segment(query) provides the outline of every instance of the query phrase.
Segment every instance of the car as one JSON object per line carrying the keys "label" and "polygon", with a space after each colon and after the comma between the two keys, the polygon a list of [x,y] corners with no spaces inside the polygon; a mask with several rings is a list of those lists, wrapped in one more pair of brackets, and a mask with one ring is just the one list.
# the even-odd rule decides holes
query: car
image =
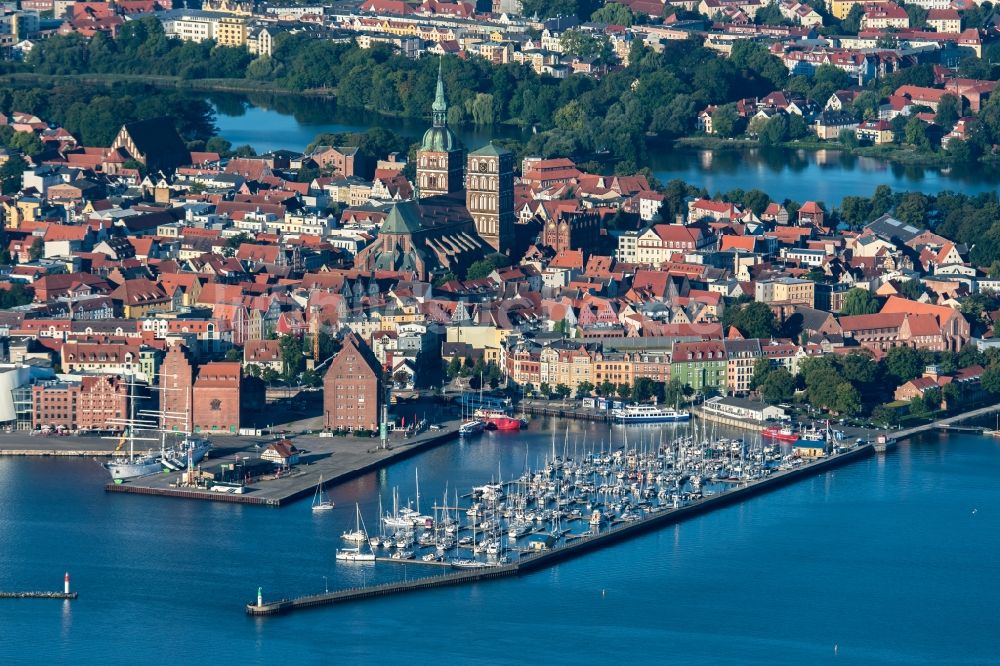
{"label": "car", "polygon": [[440,430],[444,427],[438,424],[431,424],[429,427],[430,430]]}

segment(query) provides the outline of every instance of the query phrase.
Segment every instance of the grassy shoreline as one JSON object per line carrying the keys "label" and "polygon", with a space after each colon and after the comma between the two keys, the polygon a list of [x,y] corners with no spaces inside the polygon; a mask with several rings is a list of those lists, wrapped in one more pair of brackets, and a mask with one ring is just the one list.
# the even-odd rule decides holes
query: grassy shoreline
{"label": "grassy shoreline", "polygon": [[840,152],[858,157],[869,157],[904,166],[915,166],[931,168],[946,168],[955,166],[954,162],[943,154],[921,152],[905,146],[896,145],[886,146],[848,146],[835,142],[824,142],[817,139],[782,142],[773,146],[764,146],[757,141],[748,139],[726,139],[710,136],[693,136],[680,138],[675,141],[676,146],[717,151],[750,148],[778,148],[815,151],[828,150]]}

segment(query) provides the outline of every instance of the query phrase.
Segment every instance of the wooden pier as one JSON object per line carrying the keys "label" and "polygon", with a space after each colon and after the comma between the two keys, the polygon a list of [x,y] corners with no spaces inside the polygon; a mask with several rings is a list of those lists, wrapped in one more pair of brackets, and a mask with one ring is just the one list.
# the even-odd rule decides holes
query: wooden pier
{"label": "wooden pier", "polygon": [[27,591],[23,592],[0,592],[0,599],[50,599],[73,600],[78,598],[78,592],[68,592]]}
{"label": "wooden pier", "polygon": [[252,616],[264,616],[288,612],[299,609],[361,600],[438,587],[486,581],[541,569],[590,551],[620,542],[659,527],[680,521],[748,498],[790,483],[796,480],[843,465],[873,453],[873,445],[869,443],[789,470],[778,472],[761,480],[697,500],[684,506],[652,514],[639,521],[614,525],[609,529],[590,536],[584,535],[560,546],[525,556],[510,564],[479,569],[465,570],[413,580],[342,590],[334,592],[272,602],[250,603],[246,605],[246,613]]}

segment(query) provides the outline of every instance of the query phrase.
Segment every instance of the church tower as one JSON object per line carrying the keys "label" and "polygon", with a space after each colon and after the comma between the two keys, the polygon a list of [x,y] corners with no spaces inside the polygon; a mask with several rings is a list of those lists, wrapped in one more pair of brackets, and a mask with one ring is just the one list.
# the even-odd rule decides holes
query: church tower
{"label": "church tower", "polygon": [[421,147],[417,154],[416,181],[420,198],[460,191],[462,187],[463,175],[463,152],[455,135],[447,126],[447,105],[441,71],[441,61],[439,67],[435,99],[432,106],[433,118],[433,126],[426,131],[423,137]]}
{"label": "church tower", "polygon": [[510,252],[514,239],[514,158],[511,152],[491,143],[469,154],[466,184],[466,206],[475,223],[478,234],[498,252],[505,253]]}

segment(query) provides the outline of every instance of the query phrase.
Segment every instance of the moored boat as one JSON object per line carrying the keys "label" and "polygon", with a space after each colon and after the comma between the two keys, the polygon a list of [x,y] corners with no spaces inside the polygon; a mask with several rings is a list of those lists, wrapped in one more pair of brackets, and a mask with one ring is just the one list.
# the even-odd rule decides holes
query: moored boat
{"label": "moored boat", "polygon": [[473,415],[485,423],[486,428],[501,431],[518,431],[524,424],[521,419],[510,416],[501,410],[491,409],[478,409]]}
{"label": "moored boat", "polygon": [[769,439],[787,442],[797,442],[800,438],[799,433],[787,426],[781,427],[771,426],[763,429],[761,432],[762,437]]}
{"label": "moored boat", "polygon": [[485,430],[486,426],[485,422],[475,419],[462,423],[459,429],[459,435],[464,437],[479,434]]}
{"label": "moored boat", "polygon": [[612,410],[612,416],[615,421],[621,423],[657,423],[686,421],[690,419],[690,413],[685,410],[678,410],[671,408],[663,408],[652,405],[633,404],[622,408]]}

